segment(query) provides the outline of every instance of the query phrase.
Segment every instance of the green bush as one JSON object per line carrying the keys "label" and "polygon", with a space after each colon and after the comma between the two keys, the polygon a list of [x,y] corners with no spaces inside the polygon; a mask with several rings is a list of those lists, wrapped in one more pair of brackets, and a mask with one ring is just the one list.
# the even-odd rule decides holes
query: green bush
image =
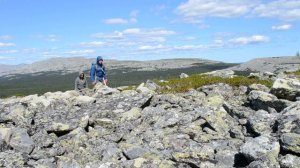
{"label": "green bush", "polygon": [[228,84],[232,86],[248,86],[255,83],[260,84],[266,85],[267,87],[271,87],[272,85],[272,81],[270,80],[261,80],[253,78],[252,79],[242,76],[238,76],[231,78],[227,78],[215,77],[204,75],[191,75],[190,77],[181,79],[172,79],[167,82],[162,82],[156,81],[161,87],[162,88],[159,92],[166,93],[172,93],[185,92],[189,90],[190,89],[196,89],[202,86],[207,85],[222,83]]}

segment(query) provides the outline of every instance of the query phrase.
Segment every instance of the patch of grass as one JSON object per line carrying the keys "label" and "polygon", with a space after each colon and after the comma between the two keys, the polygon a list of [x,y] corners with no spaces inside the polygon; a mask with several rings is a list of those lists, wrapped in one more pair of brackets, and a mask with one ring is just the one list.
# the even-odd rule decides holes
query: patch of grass
{"label": "patch of grass", "polygon": [[286,72],[286,74],[291,75],[293,75],[300,76],[300,68],[299,70],[292,72]]}
{"label": "patch of grass", "polygon": [[156,81],[162,88],[159,92],[166,93],[180,93],[188,91],[190,89],[196,89],[202,86],[220,83],[224,83],[233,86],[248,86],[255,83],[258,84],[262,84],[268,86],[266,87],[271,87],[273,82],[269,80],[261,80],[253,78],[248,78],[243,76],[239,76],[231,78],[227,78],[215,77],[204,75],[191,75],[190,77],[181,79],[178,78],[169,80],[169,82],[162,82]]}

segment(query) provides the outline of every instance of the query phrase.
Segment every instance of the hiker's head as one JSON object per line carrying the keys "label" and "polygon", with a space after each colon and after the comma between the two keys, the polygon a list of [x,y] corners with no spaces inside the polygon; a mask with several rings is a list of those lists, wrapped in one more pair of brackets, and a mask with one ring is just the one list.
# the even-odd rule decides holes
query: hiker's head
{"label": "hiker's head", "polygon": [[84,79],[85,76],[83,71],[80,71],[79,73],[79,77],[80,79]]}
{"label": "hiker's head", "polygon": [[102,64],[103,62],[103,58],[100,56],[98,56],[97,59],[97,64]]}

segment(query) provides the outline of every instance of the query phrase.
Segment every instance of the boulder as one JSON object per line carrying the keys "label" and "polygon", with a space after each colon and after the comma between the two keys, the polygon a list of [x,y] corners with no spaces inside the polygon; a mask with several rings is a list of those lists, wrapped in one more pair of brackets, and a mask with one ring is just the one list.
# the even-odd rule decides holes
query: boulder
{"label": "boulder", "polygon": [[251,92],[253,90],[262,91],[267,93],[271,90],[266,86],[261,84],[251,84],[248,88],[248,92]]}
{"label": "boulder", "polygon": [[154,91],[145,86],[145,83],[141,83],[137,88],[136,91],[139,93],[154,93]]}
{"label": "boulder", "polygon": [[1,152],[0,153],[0,167],[5,167],[14,168],[14,167],[18,168],[25,167],[26,160],[23,156],[22,153],[10,150],[9,151]]}
{"label": "boulder", "polygon": [[288,155],[282,156],[279,158],[280,166],[283,168],[299,168],[300,166],[300,158],[299,156],[295,156],[290,154],[286,154]]}
{"label": "boulder", "polygon": [[298,79],[286,78],[278,78],[274,83],[271,89],[271,93],[277,96],[278,98],[285,99],[293,101],[296,101],[296,98],[300,96],[300,82]]}
{"label": "boulder", "polygon": [[294,133],[286,133],[282,134],[280,139],[281,141],[281,143],[283,150],[290,152],[291,152],[295,153],[300,154],[300,134]]}
{"label": "boulder", "polygon": [[18,128],[16,128],[12,130],[11,139],[10,137],[9,145],[15,150],[22,153],[30,154],[33,150],[35,146],[35,145],[33,141],[29,136],[26,129]]}
{"label": "boulder", "polygon": [[290,105],[290,102],[288,101],[283,100],[279,99],[275,96],[269,93],[254,90],[249,93],[248,98],[249,101],[251,106],[254,110],[258,110],[260,109],[268,111],[271,110],[268,108],[272,108],[274,109],[278,112],[282,111],[285,108],[289,105]]}
{"label": "boulder", "polygon": [[126,157],[131,160],[131,159],[135,159],[141,157],[149,151],[145,148],[140,146],[133,146],[129,148],[124,150],[125,151],[123,151]]}
{"label": "boulder", "polygon": [[150,80],[147,80],[145,84],[145,88],[146,87],[151,90],[155,91],[159,89],[161,87],[159,85],[154,82]]}
{"label": "boulder", "polygon": [[269,114],[267,111],[261,110],[259,110],[254,113],[255,114],[250,116],[248,122],[249,120],[249,126],[252,132],[253,132],[257,135],[260,135],[269,134],[273,132],[273,127],[277,125],[276,124],[277,115],[278,114],[274,113]]}
{"label": "boulder", "polygon": [[271,160],[277,158],[280,150],[280,146],[278,141],[274,138],[270,136],[263,135],[258,137],[247,140],[241,147],[240,151],[247,159],[250,162],[257,160],[264,156]]}
{"label": "boulder", "polygon": [[99,83],[96,84],[93,89],[95,94],[94,93],[93,97],[97,97],[103,95],[109,95],[117,93],[121,93],[120,92],[118,89],[107,87],[109,86],[103,85],[103,84],[99,82]]}
{"label": "boulder", "polygon": [[225,70],[218,70],[206,73],[204,73],[210,76],[216,76],[224,78],[232,78],[234,75],[234,71],[227,69],[223,69]]}
{"label": "boulder", "polygon": [[178,76],[182,79],[184,78],[188,78],[190,76],[184,73],[182,73]]}
{"label": "boulder", "polygon": [[281,115],[279,116],[278,123],[278,130],[281,134],[286,133],[295,133],[300,134],[300,112],[299,114],[300,108],[300,102],[298,102],[291,105],[282,111]]}

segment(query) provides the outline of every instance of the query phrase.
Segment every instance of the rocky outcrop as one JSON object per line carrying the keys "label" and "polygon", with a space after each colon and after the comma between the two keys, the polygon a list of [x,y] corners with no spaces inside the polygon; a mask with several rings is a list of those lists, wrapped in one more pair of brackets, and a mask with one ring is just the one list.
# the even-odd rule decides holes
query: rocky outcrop
{"label": "rocky outcrop", "polygon": [[212,76],[217,76],[225,78],[230,78],[234,76],[234,71],[227,69],[228,70],[224,69],[226,70],[218,70],[206,73],[205,74]]}
{"label": "rocky outcrop", "polygon": [[[233,87],[222,83],[204,86],[196,89],[192,89],[185,93],[161,94],[156,91],[160,88],[151,80],[133,90],[115,89],[99,84],[92,90],[85,92],[85,95],[81,95],[74,91],[47,93],[43,95],[32,95],[21,98],[0,99],[0,167],[112,167],[137,167],[228,167],[299,167],[300,149],[300,121],[300,102],[273,94],[266,86],[258,85]],[[295,86],[291,86],[293,90]]]}
{"label": "rocky outcrop", "polygon": [[272,93],[278,97],[278,98],[287,99],[293,101],[295,101],[297,97],[300,97],[300,84],[299,80],[290,78],[282,79],[284,78],[278,78],[274,83],[271,89],[271,93]]}

